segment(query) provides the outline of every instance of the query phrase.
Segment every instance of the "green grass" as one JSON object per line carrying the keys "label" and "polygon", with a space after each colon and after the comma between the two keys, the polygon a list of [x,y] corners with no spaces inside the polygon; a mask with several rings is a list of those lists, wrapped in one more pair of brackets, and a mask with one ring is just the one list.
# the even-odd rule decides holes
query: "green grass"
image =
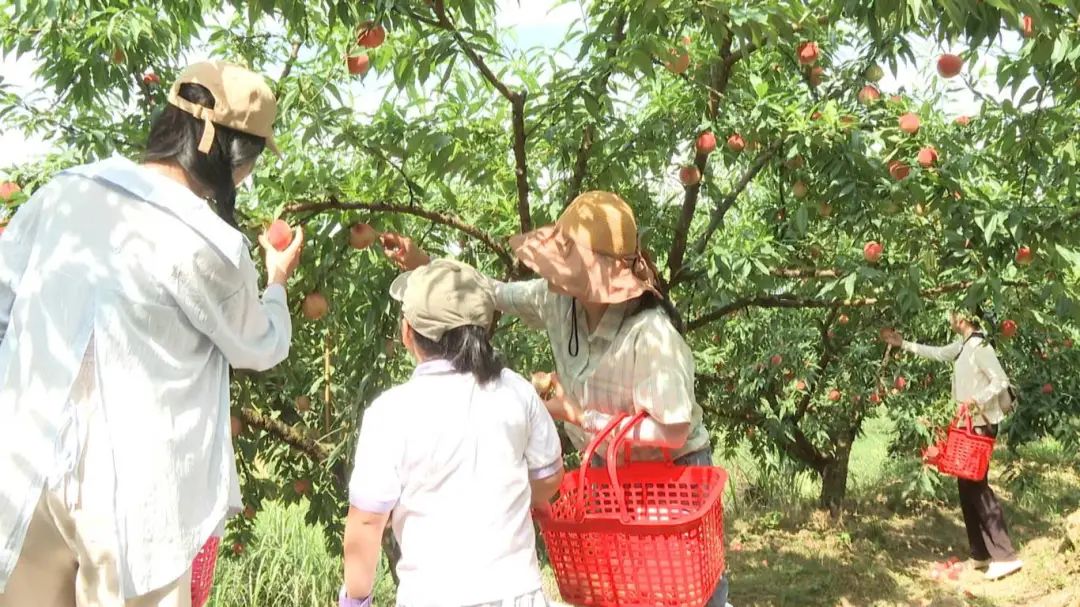
{"label": "green grass", "polygon": [[[329,553],[323,529],[305,523],[306,502],[288,505],[267,501],[255,520],[252,539],[239,556],[233,556],[228,548],[224,548],[218,562],[213,591],[208,603],[209,607],[240,607],[263,606],[300,607],[336,605],[338,592],[342,583],[342,556]],[[389,575],[383,575],[376,590],[377,605],[393,605],[393,584]]]}
{"label": "green grass", "polygon": [[[890,498],[909,481],[900,475],[920,471],[915,459],[893,460],[886,455],[890,425],[884,420],[873,420],[854,447],[849,484],[850,507],[839,521],[833,521],[806,502],[784,510],[787,498],[755,508],[729,512],[728,529],[731,600],[736,606],[944,605],[1060,607],[1080,605],[1080,591],[1075,581],[1080,572],[1076,554],[1060,554],[1063,517],[1080,507],[1080,459],[1050,439],[1019,448],[1015,454],[1000,446],[995,456],[990,480],[1003,503],[1012,537],[1026,566],[1022,572],[999,582],[987,582],[976,572],[966,572],[957,580],[935,579],[931,574],[934,564],[953,556],[967,558],[966,537],[952,479],[933,478],[945,500],[897,500]],[[815,482],[808,481],[793,491],[801,495],[815,495]]]}
{"label": "green grass", "polygon": [[[1060,554],[1063,516],[1080,508],[1080,458],[1050,440],[1020,447],[1015,454],[1002,447],[996,452],[991,480],[1006,508],[1011,534],[1027,565],[1021,574],[990,584],[974,573],[966,573],[958,580],[936,580],[929,575],[933,565],[951,556],[966,557],[966,541],[953,481],[928,473],[942,499],[898,498],[909,483],[908,476],[921,470],[914,458],[891,459],[887,452],[892,427],[887,419],[873,419],[853,448],[849,486],[850,506],[836,522],[813,507],[820,485],[815,478],[779,460],[761,466],[743,444],[720,462],[733,477],[726,498],[728,558],[732,580],[731,601],[735,606],[938,605],[1061,607],[1080,605],[1080,563],[1075,554]],[[221,557],[211,605],[226,607],[265,605],[300,607],[333,605],[341,580],[341,555],[328,553],[322,530],[304,523],[305,505],[268,504],[256,519],[253,541],[240,557]],[[385,571],[376,590],[376,606],[393,606],[394,587]],[[554,598],[557,593],[551,570],[544,570],[545,588]]]}

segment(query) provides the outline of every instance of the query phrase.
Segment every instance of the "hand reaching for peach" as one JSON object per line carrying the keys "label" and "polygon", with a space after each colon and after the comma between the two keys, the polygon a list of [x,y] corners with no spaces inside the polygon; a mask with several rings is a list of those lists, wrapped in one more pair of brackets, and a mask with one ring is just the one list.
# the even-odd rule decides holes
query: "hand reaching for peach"
{"label": "hand reaching for peach", "polygon": [[378,236],[385,255],[402,270],[409,271],[426,264],[430,261],[429,255],[414,243],[412,239],[393,232],[384,232]]}
{"label": "hand reaching for peach", "polygon": [[547,400],[552,397],[557,381],[555,373],[537,371],[533,373],[531,377],[531,382],[535,390],[542,400]]}
{"label": "hand reaching for peach", "polygon": [[901,333],[892,328],[883,328],[879,330],[879,335],[883,341],[894,347],[900,347],[903,343],[903,337]]}
{"label": "hand reaching for peach", "polygon": [[583,423],[584,411],[571,397],[566,394],[559,380],[557,373],[536,372],[532,376],[532,383],[549,413],[555,420],[567,422],[579,426]]}

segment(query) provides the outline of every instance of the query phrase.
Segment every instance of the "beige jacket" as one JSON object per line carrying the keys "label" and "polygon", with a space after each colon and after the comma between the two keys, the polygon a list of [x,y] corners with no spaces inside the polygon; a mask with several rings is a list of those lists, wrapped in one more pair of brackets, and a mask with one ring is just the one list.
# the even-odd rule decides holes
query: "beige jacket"
{"label": "beige jacket", "polygon": [[955,363],[952,381],[952,395],[955,402],[959,403],[975,400],[984,416],[975,416],[974,425],[998,424],[1005,417],[1000,404],[1002,399],[1008,399],[1009,380],[999,361],[993,348],[979,336],[971,336],[965,345],[963,338],[945,347],[934,347],[906,341],[902,345],[903,349],[914,354],[939,361]]}

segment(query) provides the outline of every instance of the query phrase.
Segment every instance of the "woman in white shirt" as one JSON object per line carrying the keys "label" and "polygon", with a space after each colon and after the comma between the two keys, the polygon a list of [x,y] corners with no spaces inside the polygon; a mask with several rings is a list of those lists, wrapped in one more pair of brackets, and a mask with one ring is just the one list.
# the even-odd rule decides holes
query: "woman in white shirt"
{"label": "woman in white shirt", "polygon": [[546,504],[558,489],[563,475],[561,447],[555,425],[528,381],[501,365],[486,333],[495,313],[495,295],[488,281],[471,266],[451,260],[438,260],[395,279],[390,294],[402,303],[401,340],[418,365],[410,380],[380,395],[364,413],[349,490],[350,507],[345,532],[345,583],[338,601],[341,607],[369,607],[384,529],[390,521],[401,550],[397,604],[404,607],[536,607],[546,606],[536,552],[531,507]]}
{"label": "woman in white shirt", "polygon": [[260,297],[257,270],[233,218],[237,184],[248,176],[265,147],[271,147],[276,102],[264,79],[241,67],[222,63],[198,63],[185,70],[171,89],[167,105],[153,124],[142,165],[119,157],[65,171],[37,191],[16,213],[0,242],[0,479],[0,607],[190,606],[191,560],[228,515],[242,508],[230,434],[229,366],[265,371],[287,357],[292,332],[284,287],[299,259],[302,233],[281,253],[264,243],[269,286]]}
{"label": "woman in white shirt", "polygon": [[[680,465],[712,465],[710,437],[694,392],[694,363],[692,351],[666,314],[655,269],[639,246],[636,220],[629,205],[614,193],[594,191],[582,194],[570,204],[556,223],[510,239],[516,257],[539,274],[541,279],[511,283],[493,281],[498,310],[521,318],[530,327],[547,332],[556,363],[555,385],[545,403],[552,416],[566,423],[567,434],[578,449],[588,444],[590,437],[604,428],[616,414],[646,411],[650,415],[630,436],[636,459],[653,460],[662,458],[662,449],[670,450]],[[383,244],[388,256],[405,270],[421,266],[430,258],[409,239],[396,234],[383,234]],[[728,583],[725,573],[707,607],[723,607],[726,603]]]}
{"label": "woman in white shirt", "polygon": [[[950,326],[961,338],[945,347],[933,347],[904,340],[900,332],[889,330],[882,333],[885,341],[891,345],[924,357],[953,364],[952,393],[953,401],[973,412],[974,431],[980,435],[997,437],[999,423],[1005,418],[1000,402],[1009,398],[1009,380],[1000,363],[992,346],[980,331],[980,320],[958,313],[951,313]],[[978,569],[986,569],[986,578],[992,580],[1000,579],[1021,569],[1023,564],[1017,557],[1008,533],[1003,510],[986,478],[976,481],[958,478],[958,488],[970,549],[972,566]]]}

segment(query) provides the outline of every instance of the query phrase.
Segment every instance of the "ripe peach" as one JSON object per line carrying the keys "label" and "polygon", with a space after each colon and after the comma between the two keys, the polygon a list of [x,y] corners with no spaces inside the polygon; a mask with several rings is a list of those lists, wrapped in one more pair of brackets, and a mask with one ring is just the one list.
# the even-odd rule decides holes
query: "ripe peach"
{"label": "ripe peach", "polygon": [[797,48],[797,54],[799,63],[804,66],[811,65],[817,61],[820,54],[820,50],[816,42],[811,41],[807,41],[800,44]]}
{"label": "ripe peach", "polygon": [[364,223],[357,223],[350,228],[349,239],[350,246],[356,249],[361,250],[366,249],[377,240],[378,234],[374,228],[368,224]]}
{"label": "ripe peach", "polygon": [[272,246],[279,251],[283,251],[289,246],[293,239],[294,234],[292,228],[283,220],[277,218],[269,227],[267,231],[267,238]]}
{"label": "ripe peach", "polygon": [[701,171],[695,166],[689,165],[681,168],[679,172],[679,177],[681,182],[684,186],[689,187],[698,184],[701,179]]}
{"label": "ripe peach", "polygon": [[805,198],[809,192],[809,187],[804,181],[798,180],[793,184],[792,189],[792,193],[795,198],[800,199]]}
{"label": "ripe peach", "polygon": [[308,479],[298,479],[293,482],[293,489],[297,494],[304,495],[308,494],[311,491],[312,485],[311,481]]}
{"label": "ripe peach", "polygon": [[328,301],[320,292],[312,292],[303,299],[302,306],[302,312],[305,317],[310,320],[318,320],[324,317],[327,313],[329,309]]}
{"label": "ripe peach", "polygon": [[869,241],[864,246],[863,252],[865,260],[870,263],[877,263],[883,255],[883,246],[879,243],[875,241]]}
{"label": "ripe peach", "polygon": [[549,398],[554,386],[554,379],[552,373],[539,371],[533,373],[531,377],[531,382],[538,395],[543,399]]}
{"label": "ripe peach", "polygon": [[365,25],[363,30],[358,37],[357,42],[359,45],[369,49],[373,49],[382,45],[385,40],[386,34],[385,30],[382,26],[369,21]]}
{"label": "ripe peach", "polygon": [[688,51],[684,49],[674,49],[669,49],[669,60],[665,63],[665,67],[674,74],[683,74],[689,67],[691,61],[690,56]]}
{"label": "ripe peach", "polygon": [[21,187],[13,181],[6,181],[1,183],[0,184],[0,201],[8,201],[17,193],[21,191]]}
{"label": "ripe peach", "polygon": [[918,154],[917,159],[918,163],[924,168],[931,168],[937,163],[938,157],[938,151],[932,146],[928,146],[921,149]]}
{"label": "ripe peach", "polygon": [[351,56],[347,58],[347,65],[349,73],[353,75],[364,75],[370,68],[370,58],[366,55]]}
{"label": "ripe peach", "polygon": [[899,128],[904,132],[910,135],[914,135],[919,131],[921,124],[920,120],[917,114],[908,112],[899,117]]}
{"label": "ripe peach", "polygon": [[905,163],[899,160],[893,160],[888,163],[888,170],[891,177],[898,181],[905,179],[910,173],[910,167]]}
{"label": "ripe peach", "polygon": [[864,105],[868,105],[877,101],[880,99],[880,92],[874,85],[867,85],[862,88],[858,94],[858,101]]}
{"label": "ripe peach", "polygon": [[717,145],[717,141],[715,135],[709,131],[705,131],[699,135],[696,141],[696,149],[698,153],[705,154],[711,154],[715,149]]}
{"label": "ripe peach", "polygon": [[942,54],[938,59],[937,66],[937,70],[940,75],[945,78],[951,78],[956,76],[962,71],[963,61],[961,57],[954,54]]}

